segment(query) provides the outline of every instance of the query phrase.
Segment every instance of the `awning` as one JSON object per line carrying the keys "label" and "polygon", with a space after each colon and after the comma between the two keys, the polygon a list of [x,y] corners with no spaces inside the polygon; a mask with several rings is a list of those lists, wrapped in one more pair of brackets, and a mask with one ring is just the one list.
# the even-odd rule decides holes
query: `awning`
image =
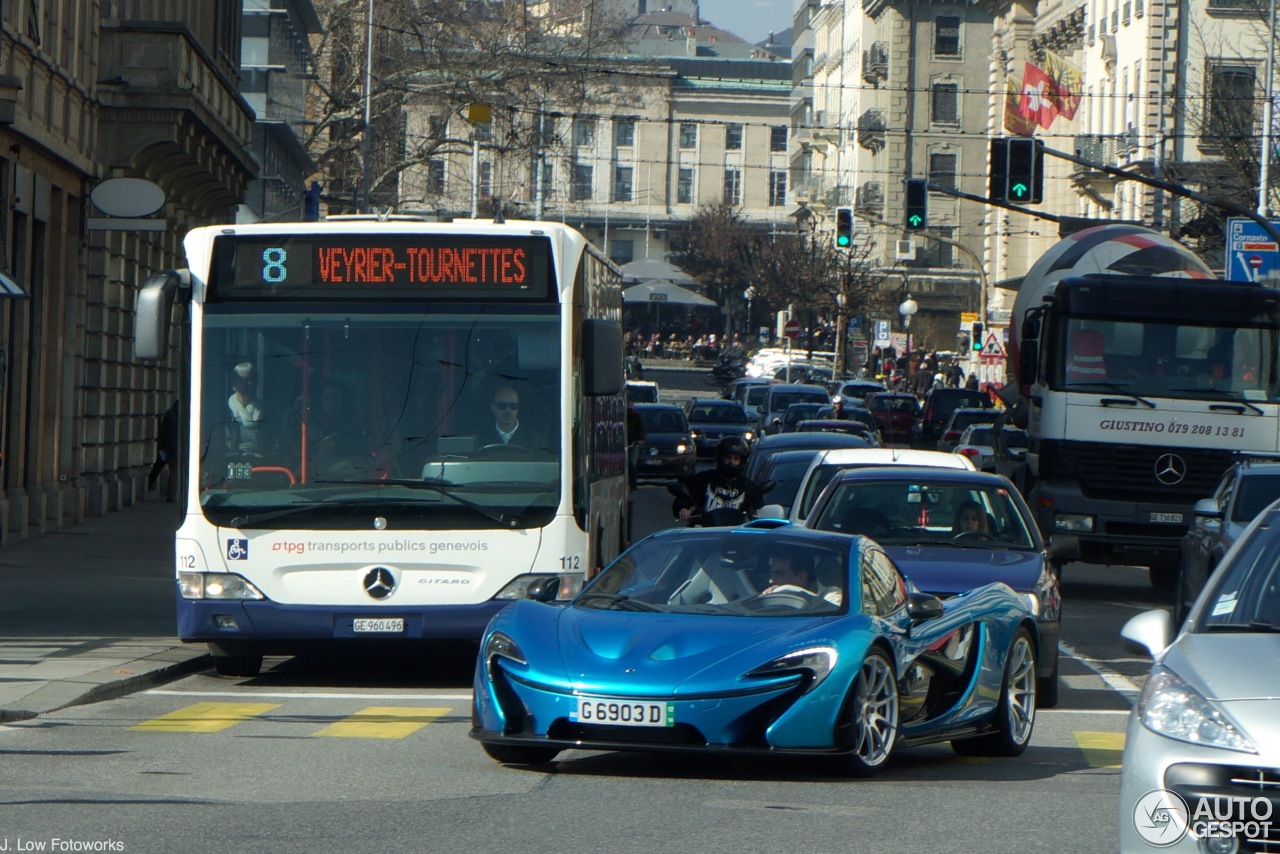
{"label": "awning", "polygon": [[19,284],[14,280],[3,273],[0,273],[0,298],[26,298],[30,295],[23,291]]}
{"label": "awning", "polygon": [[647,302],[694,306],[716,306],[714,301],[667,281],[661,280],[652,280],[624,289],[623,294],[624,302],[630,304]]}

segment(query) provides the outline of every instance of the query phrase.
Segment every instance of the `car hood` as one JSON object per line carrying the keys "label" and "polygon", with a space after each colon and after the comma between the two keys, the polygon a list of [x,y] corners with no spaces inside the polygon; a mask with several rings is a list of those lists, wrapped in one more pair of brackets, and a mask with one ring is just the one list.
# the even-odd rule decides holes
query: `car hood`
{"label": "car hood", "polygon": [[[833,617],[721,617],[701,615],[646,613],[592,609],[569,606],[554,608],[554,615],[546,613],[543,608],[524,608],[526,619],[511,629],[542,676],[553,682],[567,681],[577,691],[602,692],[624,688],[629,695],[637,691],[679,695],[747,686],[740,678],[743,673],[789,651],[806,646],[829,625]],[[558,672],[551,665],[554,660],[564,669]],[[555,625],[539,625],[550,619]],[[537,655],[530,645],[541,650]]]}
{"label": "car hood", "polygon": [[1001,582],[1018,591],[1033,591],[1044,567],[1044,559],[1041,553],[948,546],[899,546],[885,545],[885,551],[901,570],[921,591],[942,596],[953,595],[993,582]]}
{"label": "car hood", "polygon": [[[1245,700],[1280,700],[1280,634],[1241,633],[1229,634],[1188,633],[1181,636],[1164,657],[1162,663],[1210,699],[1222,702]],[[1280,721],[1280,709],[1273,706],[1270,712]]]}

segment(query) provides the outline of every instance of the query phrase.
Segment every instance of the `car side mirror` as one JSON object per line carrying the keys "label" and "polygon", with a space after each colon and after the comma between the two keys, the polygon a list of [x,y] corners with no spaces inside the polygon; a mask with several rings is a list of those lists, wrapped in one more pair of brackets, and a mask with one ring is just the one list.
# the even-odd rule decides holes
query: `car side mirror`
{"label": "car side mirror", "polygon": [[1161,608],[1139,614],[1131,618],[1122,628],[1121,635],[1129,649],[1140,654],[1145,652],[1155,656],[1167,649],[1173,639],[1175,630],[1170,614]]}
{"label": "car side mirror", "polygon": [[1063,535],[1059,534],[1053,536],[1048,549],[1048,559],[1053,565],[1058,566],[1079,559],[1080,553],[1079,538],[1073,535]]}
{"label": "car side mirror", "polygon": [[945,612],[941,599],[933,595],[917,591],[908,592],[908,598],[906,606],[907,615],[913,624],[938,618]]}

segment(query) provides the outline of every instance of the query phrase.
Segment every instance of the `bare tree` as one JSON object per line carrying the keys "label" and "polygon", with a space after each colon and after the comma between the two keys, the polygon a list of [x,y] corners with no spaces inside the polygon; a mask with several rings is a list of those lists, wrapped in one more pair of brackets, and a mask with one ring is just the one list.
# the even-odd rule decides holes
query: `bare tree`
{"label": "bare tree", "polygon": [[[470,136],[409,132],[409,108],[429,103],[431,112],[450,117],[464,114],[469,104],[488,104],[495,117],[486,129],[489,147],[532,148],[539,144],[537,114],[540,110],[576,113],[592,83],[611,72],[599,58],[616,52],[622,43],[624,19],[592,0],[377,0],[372,29],[373,50],[366,88],[367,14],[370,0],[314,0],[326,31],[313,43],[320,79],[311,113],[313,124],[308,147],[330,182],[330,204],[359,203],[359,188],[367,184],[372,204],[389,207],[400,203],[399,177],[413,167],[424,169],[433,158],[471,146]],[[372,145],[364,141],[365,98],[368,102]]]}
{"label": "bare tree", "polygon": [[714,300],[725,310],[725,337],[732,337],[733,312],[727,310],[736,296],[753,282],[751,277],[760,243],[760,236],[756,229],[743,218],[738,207],[727,202],[702,205],[686,225],[682,249],[672,253],[670,260],[708,287]]}

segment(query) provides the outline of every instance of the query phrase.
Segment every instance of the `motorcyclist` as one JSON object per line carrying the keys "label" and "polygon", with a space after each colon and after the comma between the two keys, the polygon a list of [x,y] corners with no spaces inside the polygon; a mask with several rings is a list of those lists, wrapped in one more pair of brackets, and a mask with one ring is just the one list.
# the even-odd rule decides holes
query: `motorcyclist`
{"label": "motorcyclist", "polygon": [[735,509],[749,515],[760,508],[763,502],[763,491],[757,483],[745,477],[744,471],[751,452],[750,444],[738,437],[726,437],[717,444],[715,469],[702,472],[684,480],[688,493],[675,496],[672,509],[674,515],[681,520],[687,520],[698,513],[707,514],[719,509]]}

